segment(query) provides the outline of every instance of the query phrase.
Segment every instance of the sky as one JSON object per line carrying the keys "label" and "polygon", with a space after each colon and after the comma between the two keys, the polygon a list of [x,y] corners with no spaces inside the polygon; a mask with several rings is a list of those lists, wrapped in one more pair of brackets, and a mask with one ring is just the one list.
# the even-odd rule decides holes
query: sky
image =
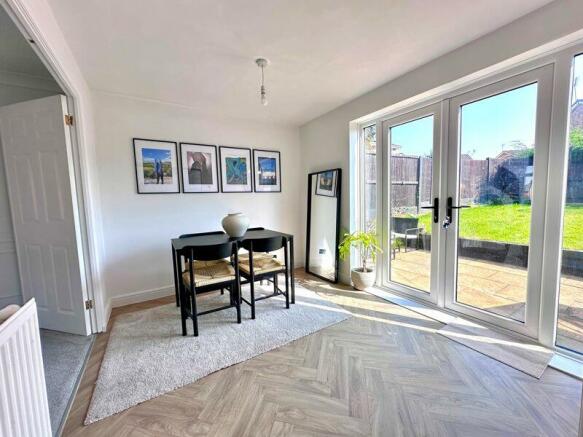
{"label": "sky", "polygon": [[[536,99],[537,85],[533,84],[462,106],[461,113],[461,136],[462,154],[469,154],[475,159],[493,158],[504,150],[503,145],[515,141],[520,141],[528,146],[532,146],[534,139],[536,112]],[[401,146],[400,152],[405,154],[427,156],[432,155],[433,115],[391,128],[391,136],[392,144],[397,144]]]}
{"label": "sky", "polygon": [[[501,152],[510,148],[509,143],[519,141],[529,147],[533,147],[535,130],[537,84],[532,84],[462,106],[461,115],[461,139],[462,153],[468,153],[475,159],[493,158]],[[401,145],[400,152],[405,154],[427,156],[432,155],[433,117],[431,116],[391,128],[391,143]],[[583,54],[575,58],[575,75],[577,79],[577,86],[574,92],[579,99],[583,98]]]}
{"label": "sky", "polygon": [[260,170],[265,171],[269,171],[274,172],[275,170],[276,161],[275,158],[267,158],[261,157],[257,159],[259,160],[259,162]]}
{"label": "sky", "polygon": [[171,161],[171,150],[161,149],[142,148],[142,157],[144,162],[153,162],[157,159],[164,161]]}

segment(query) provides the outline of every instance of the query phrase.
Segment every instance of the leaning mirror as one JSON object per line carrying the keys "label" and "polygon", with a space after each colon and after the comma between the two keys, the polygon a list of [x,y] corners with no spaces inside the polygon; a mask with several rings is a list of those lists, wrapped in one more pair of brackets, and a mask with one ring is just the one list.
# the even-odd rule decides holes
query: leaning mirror
{"label": "leaning mirror", "polygon": [[306,259],[305,268],[307,272],[326,280],[333,282],[338,282],[338,241],[340,214],[341,169],[333,169],[309,174],[308,178]]}

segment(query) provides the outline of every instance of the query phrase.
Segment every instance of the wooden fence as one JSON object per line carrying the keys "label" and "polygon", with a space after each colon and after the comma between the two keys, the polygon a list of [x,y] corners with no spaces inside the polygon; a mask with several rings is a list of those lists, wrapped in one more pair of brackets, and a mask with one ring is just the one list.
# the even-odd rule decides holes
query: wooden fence
{"label": "wooden fence", "polygon": [[[516,201],[522,203],[531,201],[531,194],[533,171],[533,156],[494,158],[476,160],[465,154],[461,159],[460,196],[463,203],[475,203],[484,204],[500,202],[507,203]],[[432,157],[398,155],[391,158],[391,200],[393,210],[416,214],[423,212],[420,207],[432,205]],[[583,154],[570,154],[567,187],[567,203],[583,203]],[[376,155],[366,154],[367,197],[375,196],[376,174],[375,168]],[[376,199],[370,199],[368,203],[376,208]]]}

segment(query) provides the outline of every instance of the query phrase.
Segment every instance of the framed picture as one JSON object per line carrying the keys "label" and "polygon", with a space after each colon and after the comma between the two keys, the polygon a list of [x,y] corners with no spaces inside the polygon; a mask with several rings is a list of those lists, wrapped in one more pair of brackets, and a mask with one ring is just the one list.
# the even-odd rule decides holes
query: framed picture
{"label": "framed picture", "polygon": [[137,191],[141,194],[151,194],[180,193],[177,158],[177,143],[169,141],[133,138]]}
{"label": "framed picture", "polygon": [[226,193],[231,192],[251,192],[252,188],[251,177],[252,179],[251,168],[251,149],[247,148],[242,148],[219,146],[220,156],[221,180],[222,192]]}
{"label": "framed picture", "polygon": [[318,174],[316,186],[316,195],[331,197],[336,197],[336,182],[337,172],[333,171],[326,171]]}
{"label": "framed picture", "polygon": [[272,151],[253,149],[254,175],[254,182],[255,192],[281,192],[281,178],[280,155],[280,151]]}
{"label": "framed picture", "polygon": [[217,165],[217,147],[213,145],[208,145],[188,143],[180,143],[183,193],[217,193],[219,190],[218,178],[219,178]]}

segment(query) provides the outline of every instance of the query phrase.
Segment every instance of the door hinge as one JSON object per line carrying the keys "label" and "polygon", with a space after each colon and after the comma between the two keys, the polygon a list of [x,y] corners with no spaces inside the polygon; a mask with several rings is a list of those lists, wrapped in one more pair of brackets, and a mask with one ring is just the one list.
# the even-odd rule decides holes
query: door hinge
{"label": "door hinge", "polygon": [[85,301],[85,309],[88,310],[93,309],[95,303],[93,299],[90,299]]}
{"label": "door hinge", "polygon": [[65,124],[70,126],[73,125],[73,116],[68,114],[67,114],[64,116]]}

